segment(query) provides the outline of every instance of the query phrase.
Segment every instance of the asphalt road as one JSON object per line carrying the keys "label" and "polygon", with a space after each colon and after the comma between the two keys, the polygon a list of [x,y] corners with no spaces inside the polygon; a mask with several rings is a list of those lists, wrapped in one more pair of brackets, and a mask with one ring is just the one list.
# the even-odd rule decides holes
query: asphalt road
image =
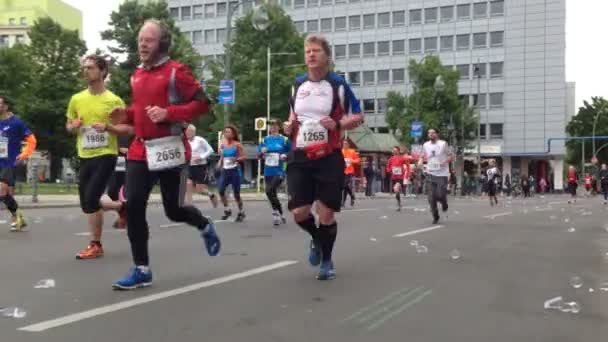
{"label": "asphalt road", "polygon": [[[87,243],[85,220],[76,209],[43,209],[27,211],[31,224],[28,233],[9,233],[7,224],[0,224],[0,306],[20,306],[28,312],[24,319],[0,318],[0,342],[40,341],[51,342],[92,341],[227,341],[496,341],[602,341],[607,337],[608,292],[601,290],[603,281],[608,283],[608,230],[608,210],[598,199],[582,199],[575,205],[567,205],[564,197],[535,198],[524,202],[518,199],[495,208],[480,200],[451,200],[449,215],[434,227],[424,201],[407,199],[405,211],[396,213],[393,200],[365,200],[339,215],[339,234],[335,254],[337,279],[325,283],[315,280],[316,270],[307,264],[307,235],[291,222],[277,230],[271,226],[267,203],[246,202],[248,217],[245,223],[220,222],[217,227],[223,241],[222,255],[212,258],[205,255],[201,241],[192,227],[170,225],[156,204],[149,210],[151,265],[156,279],[152,287],[134,292],[112,292],[110,284],[128,270],[131,260],[126,233],[107,228],[104,238],[105,258],[79,262],[73,255]],[[543,309],[543,302],[558,295],[581,306],[579,314]],[[55,279],[55,288],[34,290],[34,284],[42,278]],[[579,276],[584,283],[578,290],[569,285],[573,276]],[[419,253],[411,243],[412,239],[427,247],[428,253]],[[455,260],[449,255],[455,249],[461,256]],[[221,210],[205,211],[218,218]]]}

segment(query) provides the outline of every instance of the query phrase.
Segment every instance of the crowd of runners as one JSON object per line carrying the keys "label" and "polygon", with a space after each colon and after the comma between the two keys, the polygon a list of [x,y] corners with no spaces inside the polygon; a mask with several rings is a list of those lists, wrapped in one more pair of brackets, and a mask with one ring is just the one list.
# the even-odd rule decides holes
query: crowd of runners
{"label": "crowd of runners", "polygon": [[[117,211],[114,228],[126,229],[131,248],[133,267],[112,285],[114,289],[129,290],[151,285],[153,279],[148,250],[149,228],[146,218],[149,196],[154,186],[159,184],[165,214],[171,221],[187,223],[202,237],[204,248],[211,257],[219,254],[222,244],[212,219],[204,215],[193,203],[193,193],[208,197],[212,206],[223,205],[224,213],[221,219],[226,220],[233,216],[226,191],[230,186],[236,207],[235,222],[242,222],[247,218],[241,192],[242,170],[240,166],[246,157],[237,126],[225,124],[217,152],[202,136],[197,136],[192,121],[210,110],[211,102],[188,68],[168,57],[172,37],[166,26],[157,20],[147,20],[139,32],[137,43],[141,64],[130,78],[132,100],[129,106],[104,86],[109,64],[101,56],[91,55],[83,59],[83,71],[88,87],[72,97],[67,108],[66,128],[74,137],[79,160],[79,194],[81,210],[87,217],[91,237],[85,248],[76,254],[77,259],[94,259],[104,256],[102,237],[105,211]],[[364,123],[359,101],[344,78],[331,71],[330,44],[322,35],[312,34],[305,39],[304,56],[307,72],[294,80],[289,101],[290,112],[287,121],[273,120],[269,123],[269,133],[257,147],[258,158],[264,165],[265,190],[270,207],[269,221],[276,227],[286,224],[285,211],[279,198],[279,189],[285,183],[289,198],[287,206],[296,224],[309,235],[308,259],[311,265],[318,266],[317,280],[329,280],[337,276],[332,256],[338,232],[337,213],[348,204],[355,206],[353,177],[362,160],[343,133]],[[438,128],[429,128],[428,139],[415,154],[400,146],[395,146],[384,170],[390,175],[398,211],[402,210],[403,196],[412,185],[410,180],[413,172],[422,170],[433,224],[439,223],[440,213],[448,210],[448,187],[453,156],[447,142],[441,139]],[[23,121],[12,114],[10,99],[0,96],[0,198],[13,217],[12,230],[21,231],[27,225],[13,195],[16,164],[30,157],[36,146],[36,138]],[[486,192],[491,206],[498,204],[498,185],[501,175],[495,161],[490,161],[485,173],[487,182]],[[209,174],[213,165],[210,158],[215,151],[219,155],[217,195],[209,189]],[[575,202],[579,176],[573,166],[568,171],[568,188]],[[608,169],[603,164],[600,176],[604,200],[608,202]]]}

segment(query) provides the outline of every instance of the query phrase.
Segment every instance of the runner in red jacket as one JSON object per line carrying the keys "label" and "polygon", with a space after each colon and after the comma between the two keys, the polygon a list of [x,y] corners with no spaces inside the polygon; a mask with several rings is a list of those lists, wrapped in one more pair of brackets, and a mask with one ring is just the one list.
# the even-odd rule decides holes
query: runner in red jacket
{"label": "runner in red jacket", "polygon": [[393,156],[387,161],[386,172],[391,174],[391,178],[393,185],[393,189],[397,202],[397,211],[401,211],[401,194],[404,178],[406,174],[407,169],[409,169],[409,165],[406,166],[407,161],[401,153],[400,148],[396,145],[393,149]]}

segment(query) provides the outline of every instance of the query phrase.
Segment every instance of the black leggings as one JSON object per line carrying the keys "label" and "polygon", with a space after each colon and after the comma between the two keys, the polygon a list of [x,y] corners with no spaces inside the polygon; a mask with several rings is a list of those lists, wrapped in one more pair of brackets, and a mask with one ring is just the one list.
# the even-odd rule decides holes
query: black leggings
{"label": "black leggings", "polygon": [[265,179],[266,194],[273,210],[277,210],[282,216],[283,214],[282,207],[277,194],[279,186],[283,183],[283,176],[274,175],[276,176],[266,176]]}
{"label": "black leggings", "polygon": [[87,214],[91,214],[100,210],[100,199],[106,189],[109,180],[114,170],[117,158],[116,155],[104,155],[96,157],[80,159],[79,182],[79,192],[80,204],[83,212]]}
{"label": "black leggings", "polygon": [[107,194],[113,201],[117,201],[119,197],[119,193],[120,189],[125,183],[125,172],[123,171],[114,171],[114,172],[111,177],[107,187]]}
{"label": "black leggings", "polygon": [[127,161],[127,183],[129,187],[127,194],[127,213],[128,235],[131,246],[132,254],[135,265],[149,265],[148,245],[149,229],[146,219],[147,202],[151,191],[155,183],[159,179],[164,210],[167,217],[173,222],[184,222],[201,230],[205,228],[209,222],[198,209],[192,206],[183,206],[183,201],[186,175],[183,167],[153,172],[149,171],[145,161]]}
{"label": "black leggings", "polygon": [[344,179],[342,200],[343,206],[346,201],[347,196],[348,194],[353,202],[356,199],[352,190],[352,185],[353,175],[351,174],[347,174]]}

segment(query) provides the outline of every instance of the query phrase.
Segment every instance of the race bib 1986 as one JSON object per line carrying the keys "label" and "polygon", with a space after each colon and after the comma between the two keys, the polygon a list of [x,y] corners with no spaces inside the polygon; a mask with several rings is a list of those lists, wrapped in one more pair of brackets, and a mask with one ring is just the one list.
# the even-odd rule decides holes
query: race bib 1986
{"label": "race bib 1986", "polygon": [[98,132],[98,131],[91,127],[84,127],[82,131],[81,138],[82,139],[81,144],[82,149],[91,149],[104,148],[109,146],[109,135],[107,131],[102,132]]}
{"label": "race bib 1986", "polygon": [[301,123],[298,134],[296,142],[296,148],[305,148],[309,146],[322,144],[328,142],[328,133],[327,129],[322,126],[319,121],[308,120]]}
{"label": "race bib 1986", "polygon": [[180,136],[171,136],[145,141],[147,160],[149,171],[156,171],[168,169],[180,166],[185,164],[185,150],[184,145]]}
{"label": "race bib 1986", "polygon": [[267,153],[265,156],[265,165],[271,167],[276,167],[279,165],[280,155],[279,153]]}

